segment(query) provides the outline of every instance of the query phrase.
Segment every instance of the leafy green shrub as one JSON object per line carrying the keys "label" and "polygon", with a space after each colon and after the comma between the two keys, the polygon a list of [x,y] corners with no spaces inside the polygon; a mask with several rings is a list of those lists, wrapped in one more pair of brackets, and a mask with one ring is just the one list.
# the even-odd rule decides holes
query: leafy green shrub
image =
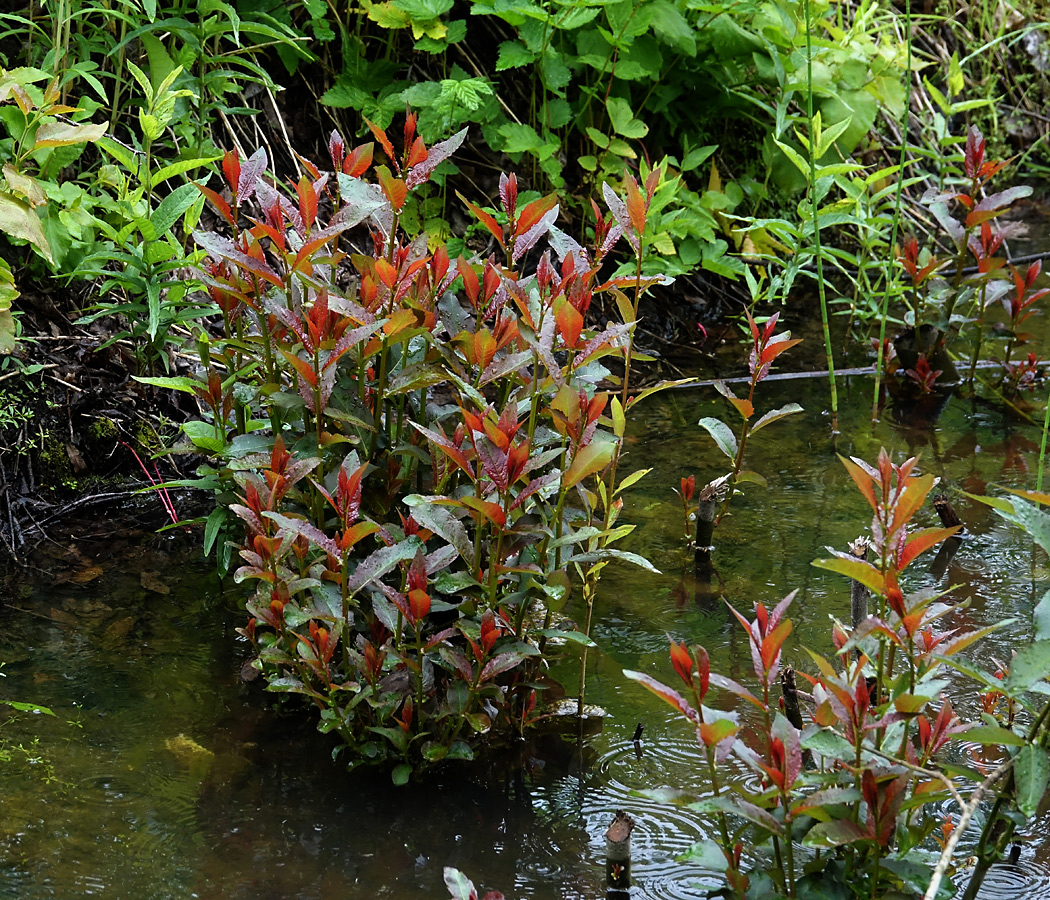
{"label": "leafy green shrub", "polygon": [[[200,377],[140,379],[197,395],[206,418],[183,425],[188,439],[222,465],[203,472],[200,484],[217,490],[244,527],[237,580],[256,582],[245,634],[254,644],[270,690],[304,696],[319,710],[321,730],[338,734],[352,764],[392,765],[396,782],[442,759],[469,757],[477,744],[520,731],[541,715],[545,654],[588,643],[587,633],[554,621],[575,583],[589,612],[600,573],[612,558],[649,565],[613,545],[634,527],[618,523],[622,490],[645,473],[639,470],[617,483],[615,471],[628,411],[654,388],[632,395],[629,383],[634,324],[643,295],[661,279],[639,275],[652,238],[648,216],[661,174],[655,171],[641,187],[630,178],[623,198],[605,188],[611,216],[599,215],[591,250],[557,228],[557,197],[523,198],[513,174],[500,179],[499,217],[468,203],[501,255],[452,261],[443,246],[401,229],[409,199],[464,141],[465,131],[428,148],[408,116],[400,153],[382,128],[370,126],[386,160],[370,182],[374,144],[349,148],[333,133],[327,173],[308,163],[308,173],[287,193],[264,178],[266,155],[224,157],[225,194],[202,187],[231,234],[196,233],[209,258],[202,277],[223,316],[222,338],[200,338]],[[593,298],[611,295],[623,321],[595,329],[584,323]],[[623,237],[634,260],[634,274],[602,278],[601,271]],[[598,385],[613,376],[603,360],[626,359],[619,396],[612,397]],[[218,543],[228,513],[221,507],[208,519],[206,542]],[[370,251],[341,249],[353,228]],[[343,292],[337,272],[349,266],[351,290]]]}

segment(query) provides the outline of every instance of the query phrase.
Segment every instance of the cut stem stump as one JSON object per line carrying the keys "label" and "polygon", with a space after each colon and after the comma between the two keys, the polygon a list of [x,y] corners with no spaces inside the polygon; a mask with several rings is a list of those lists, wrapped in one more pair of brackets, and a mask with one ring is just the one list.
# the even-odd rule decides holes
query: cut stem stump
{"label": "cut stem stump", "polygon": [[627,897],[631,885],[630,874],[631,857],[630,838],[635,822],[624,810],[618,810],[606,832],[606,854],[607,900],[618,900],[622,897]]}

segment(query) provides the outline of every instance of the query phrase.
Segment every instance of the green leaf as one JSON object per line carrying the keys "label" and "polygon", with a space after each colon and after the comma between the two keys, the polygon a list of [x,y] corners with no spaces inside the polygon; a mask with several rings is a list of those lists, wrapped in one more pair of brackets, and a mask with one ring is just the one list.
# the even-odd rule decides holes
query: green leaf
{"label": "green leaf", "polygon": [[589,444],[577,451],[568,469],[563,476],[563,488],[568,489],[583,479],[604,469],[612,460],[616,447],[616,441],[605,441],[595,440]]}
{"label": "green leaf", "polygon": [[134,380],[154,386],[183,392],[196,395],[196,389],[203,386],[201,381],[187,376],[155,377],[132,376]]}
{"label": "green leaf", "polygon": [[808,181],[811,173],[809,160],[804,158],[792,147],[778,140],[774,140],[776,144],[788,159],[789,159]]}
{"label": "green leaf", "polygon": [[2,700],[0,702],[18,711],[55,716],[55,713],[47,707],[36,704],[24,702],[7,700]]}
{"label": "green leaf", "polygon": [[708,431],[718,447],[729,459],[735,461],[738,450],[737,438],[727,424],[716,418],[706,417],[699,420],[698,424]]}
{"label": "green leaf", "polygon": [[707,145],[689,151],[683,159],[680,168],[682,172],[687,172],[696,168],[704,162],[718,149],[718,145]]}
{"label": "green leaf", "polygon": [[566,562],[579,564],[611,559],[617,559],[631,563],[655,574],[662,574],[649,560],[638,554],[611,548],[605,548],[575,555]]}
{"label": "green leaf", "polygon": [[997,511],[1001,516],[1018,525],[1046,552],[1050,554],[1050,516],[1031,503],[1021,499],[1008,499],[1013,511],[1009,513],[997,507]]}
{"label": "green leaf", "polygon": [[766,478],[759,473],[752,470],[742,470],[737,474],[736,483],[751,483],[756,484],[764,488],[768,488],[768,482]]}
{"label": "green leaf", "polygon": [[872,564],[862,560],[834,557],[813,561],[813,566],[844,575],[859,582],[879,594],[883,593],[885,589],[885,578]]}
{"label": "green leaf", "polygon": [[0,191],[0,231],[14,238],[28,241],[48,262],[53,262],[52,252],[49,244],[43,232],[40,220],[29,204],[10,193]]}
{"label": "green leaf", "polygon": [[498,57],[496,65],[496,71],[502,71],[513,68],[517,68],[529,65],[536,60],[536,55],[525,47],[520,41],[505,41],[500,44]]}
{"label": "green leaf", "polygon": [[949,95],[953,97],[957,96],[963,92],[965,83],[958,56],[958,51],[953,53],[949,62],[948,79],[948,87]]}
{"label": "green leaf", "polygon": [[804,846],[817,849],[841,846],[865,839],[867,835],[858,825],[848,820],[832,820],[827,822],[820,822],[807,833],[802,842]]}
{"label": "green leaf", "polygon": [[750,434],[753,434],[762,428],[771,423],[797,413],[803,412],[803,408],[797,403],[792,402],[764,414],[754,425],[751,429]]}
{"label": "green leaf", "polygon": [[984,745],[1000,745],[1023,746],[1027,743],[1024,737],[998,725],[984,724],[967,729],[965,733],[965,740]]}
{"label": "green leaf", "polygon": [[1008,677],[1002,684],[1002,690],[1009,696],[1016,698],[1050,675],[1050,640],[1041,640],[1021,648],[1013,659]]}
{"label": "green leaf", "polygon": [[154,187],[173,177],[210,164],[220,159],[222,156],[212,156],[181,160],[165,166],[153,173],[151,183]]}
{"label": "green leaf", "polygon": [[609,115],[614,131],[626,138],[633,139],[640,139],[648,133],[648,126],[634,117],[630,105],[627,100],[617,97],[610,97],[606,104]]}
{"label": "green leaf", "polygon": [[622,480],[617,487],[615,493],[617,494],[633,485],[651,471],[651,468],[637,470]]}
{"label": "green leaf", "polygon": [[226,448],[226,441],[216,433],[216,429],[212,424],[198,420],[194,420],[185,423],[181,426],[182,430],[196,447],[213,454],[221,453]]}
{"label": "green leaf", "polygon": [[592,648],[597,646],[588,636],[578,631],[567,631],[559,629],[550,628],[548,629],[541,629],[537,633],[542,636],[551,639],[568,641],[585,647]]}
{"label": "green leaf", "polygon": [[1034,636],[1037,641],[1050,639],[1050,590],[1048,590],[1039,601],[1033,611],[1033,622]]}
{"label": "green leaf", "polygon": [[1014,776],[1016,787],[1016,800],[1018,809],[1029,819],[1034,816],[1045,793],[1050,775],[1050,762],[1045,751],[1040,746],[1028,744],[1019,750],[1014,759]]}
{"label": "green leaf", "polygon": [[810,734],[804,734],[801,742],[803,747],[829,759],[852,760],[855,754],[855,749],[843,736],[829,729],[822,729]]}
{"label": "green leaf", "polygon": [[692,845],[685,853],[678,857],[676,861],[691,863],[708,870],[717,871],[723,870],[726,865],[725,857],[719,846],[715,841],[709,839]]}
{"label": "green leaf", "polygon": [[391,774],[392,782],[398,786],[403,786],[409,782],[412,772],[412,766],[407,763],[402,763],[395,767]]}
{"label": "green leaf", "polygon": [[163,200],[150,217],[150,222],[155,232],[154,240],[163,237],[171,228],[174,224],[199,197],[200,193],[195,184],[184,184],[174,190]]}
{"label": "green leaf", "polygon": [[696,38],[697,32],[676,5],[669,0],[656,0],[647,5],[646,9],[650,15],[650,24],[655,35],[664,43],[669,45],[679,52],[691,57],[696,55],[697,49]]}
{"label": "green leaf", "polygon": [[848,117],[828,128],[822,131],[819,136],[815,153],[815,158],[820,159],[825,155],[835,142],[850,125],[852,121],[852,117]]}
{"label": "green leaf", "polygon": [[544,148],[544,142],[536,130],[527,124],[521,123],[506,123],[499,128],[499,133],[506,139],[502,150],[507,153],[517,153],[526,152],[538,154]]}

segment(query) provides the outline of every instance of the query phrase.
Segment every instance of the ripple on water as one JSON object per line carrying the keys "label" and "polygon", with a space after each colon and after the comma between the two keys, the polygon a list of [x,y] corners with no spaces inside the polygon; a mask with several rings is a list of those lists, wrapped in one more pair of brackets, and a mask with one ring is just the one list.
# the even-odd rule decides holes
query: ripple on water
{"label": "ripple on water", "polygon": [[[1035,847],[1027,845],[1017,845],[1020,852],[1016,859],[995,865],[988,872],[978,894],[978,900],[1050,900],[1050,866],[1046,859],[1038,858]],[[959,878],[960,887],[965,883]]]}

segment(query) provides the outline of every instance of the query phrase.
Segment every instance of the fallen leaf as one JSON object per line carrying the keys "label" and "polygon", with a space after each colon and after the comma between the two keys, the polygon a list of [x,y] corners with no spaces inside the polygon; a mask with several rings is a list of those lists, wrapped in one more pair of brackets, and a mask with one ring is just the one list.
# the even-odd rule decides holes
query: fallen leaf
{"label": "fallen leaf", "polygon": [[126,640],[128,634],[135,623],[135,618],[131,615],[112,622],[106,629],[104,636],[104,643],[109,646],[118,645],[122,643]]}
{"label": "fallen leaf", "polygon": [[79,450],[72,444],[67,443],[65,447],[68,458],[74,470],[78,474],[82,474],[86,472],[88,468]]}
{"label": "fallen leaf", "polygon": [[84,584],[99,578],[103,573],[103,569],[96,565],[91,565],[76,571],[72,576],[70,580],[78,584]]}
{"label": "fallen leaf", "polygon": [[49,614],[51,619],[61,624],[71,626],[76,626],[78,622],[77,618],[69,613],[52,607]]}
{"label": "fallen leaf", "polygon": [[160,580],[159,573],[154,571],[142,571],[140,574],[140,584],[145,589],[162,595],[166,595],[170,594],[170,588]]}

